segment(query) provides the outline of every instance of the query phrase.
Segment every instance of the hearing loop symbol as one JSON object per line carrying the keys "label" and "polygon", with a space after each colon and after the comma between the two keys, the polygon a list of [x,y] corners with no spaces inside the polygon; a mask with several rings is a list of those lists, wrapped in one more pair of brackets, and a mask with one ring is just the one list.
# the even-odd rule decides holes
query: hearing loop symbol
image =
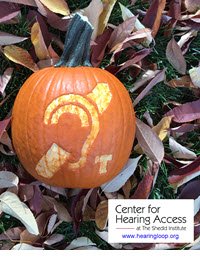
{"label": "hearing loop symbol", "polygon": [[[69,94],[63,95],[53,100],[47,107],[44,114],[44,124],[49,125],[58,124],[60,117],[65,113],[70,113],[76,115],[80,118],[81,123],[81,127],[86,127],[90,126],[90,121],[91,121],[91,130],[84,143],[81,150],[81,155],[78,161],[68,163],[68,169],[75,170],[82,167],[86,164],[87,156],[88,152],[98,135],[100,127],[99,117],[99,113],[102,114],[107,108],[110,103],[112,96],[109,87],[107,83],[98,83],[91,93],[89,93],[86,97],[76,94]],[[37,173],[42,176],[47,178],[51,178],[68,159],[70,158],[71,154],[60,147],[56,144],[54,142],[47,152],[39,161],[36,167]],[[112,160],[112,155],[104,155],[96,157],[94,163],[100,162],[100,173],[105,173],[106,169],[107,161]],[[91,101],[95,102],[97,106],[98,110],[96,108]],[[89,114],[91,120],[89,121],[88,115]],[[89,111],[88,114],[85,111]]]}

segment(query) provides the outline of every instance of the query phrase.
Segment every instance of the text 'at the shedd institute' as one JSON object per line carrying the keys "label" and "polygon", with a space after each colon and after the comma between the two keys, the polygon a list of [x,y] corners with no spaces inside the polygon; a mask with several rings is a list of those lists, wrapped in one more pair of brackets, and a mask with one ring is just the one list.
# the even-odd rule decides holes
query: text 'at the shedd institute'
{"label": "text 'at the shedd institute'", "polygon": [[116,243],[122,242],[127,243],[181,243],[192,242],[194,239],[194,200],[109,200],[109,221],[108,230],[109,242]]}

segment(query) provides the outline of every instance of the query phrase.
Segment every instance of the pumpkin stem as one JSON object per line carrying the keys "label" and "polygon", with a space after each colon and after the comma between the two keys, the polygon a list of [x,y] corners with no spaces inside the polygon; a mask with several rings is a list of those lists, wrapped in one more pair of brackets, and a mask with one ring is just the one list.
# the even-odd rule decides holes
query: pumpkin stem
{"label": "pumpkin stem", "polygon": [[90,62],[90,42],[93,29],[92,25],[91,25],[86,17],[77,13],[73,18],[69,26],[68,30],[66,34],[64,46],[64,50],[58,63],[53,66],[57,67],[66,66],[68,67],[87,66],[92,66]]}

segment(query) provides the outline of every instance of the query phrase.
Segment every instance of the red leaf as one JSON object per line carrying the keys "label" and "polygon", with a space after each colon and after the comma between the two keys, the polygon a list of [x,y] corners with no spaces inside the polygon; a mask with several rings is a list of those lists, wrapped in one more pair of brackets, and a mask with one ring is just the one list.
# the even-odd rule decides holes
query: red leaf
{"label": "red leaf", "polygon": [[10,3],[0,2],[0,23],[3,23],[8,21],[12,19],[20,14],[20,10],[18,6],[19,5],[15,5]]}
{"label": "red leaf", "polygon": [[199,190],[200,184],[200,180],[196,180],[192,181],[185,186],[182,190],[179,196],[177,197],[180,199],[195,199],[199,197],[200,195],[200,188]]}
{"label": "red leaf", "polygon": [[180,18],[181,14],[181,0],[171,0],[170,3],[169,8],[168,15],[177,20]]}
{"label": "red leaf", "polygon": [[110,29],[105,30],[103,34],[97,37],[95,41],[96,44],[92,46],[91,51],[91,62],[94,67],[98,67],[100,64],[104,56],[106,48],[112,32],[113,31],[109,28]]}
{"label": "red leaf", "polygon": [[11,117],[6,119],[5,119],[2,121],[0,121],[0,140],[2,136],[2,135],[6,129],[9,123],[10,123]]}
{"label": "red leaf", "polygon": [[176,69],[179,73],[184,75],[186,72],[186,62],[181,50],[181,49],[177,43],[174,39],[173,37],[169,42],[166,49],[166,56],[171,65]]}
{"label": "red leaf", "polygon": [[152,186],[154,177],[152,175],[148,174],[146,174],[143,178],[141,182],[139,184],[135,192],[134,193],[131,197],[131,199],[146,199],[148,198],[151,191]]}
{"label": "red leaf", "polygon": [[126,61],[121,67],[118,72],[119,72],[131,66],[132,66],[140,61],[145,57],[150,54],[151,50],[152,49],[143,49],[139,51],[133,56],[135,57],[131,59]]}
{"label": "red leaf", "polygon": [[145,26],[152,29],[152,36],[155,37],[159,29],[161,21],[162,13],[164,11],[166,3],[166,0],[153,0],[142,22]]}
{"label": "red leaf", "polygon": [[132,17],[128,19],[115,28],[111,35],[108,45],[110,49],[113,49],[117,45],[121,43],[130,35],[134,28],[136,17]]}
{"label": "red leaf", "polygon": [[4,2],[13,3],[21,4],[25,5],[34,6],[35,8],[36,4],[34,0],[3,0]]}
{"label": "red leaf", "polygon": [[165,70],[161,70],[163,71],[159,71],[157,74],[149,83],[145,88],[137,97],[134,101],[133,103],[135,107],[141,100],[142,100],[155,85],[163,81],[165,77]]}
{"label": "red leaf", "polygon": [[172,120],[179,123],[191,122],[192,121],[200,118],[200,98],[199,100],[191,102],[186,103],[180,106],[174,108],[164,115],[167,116],[173,116]]}

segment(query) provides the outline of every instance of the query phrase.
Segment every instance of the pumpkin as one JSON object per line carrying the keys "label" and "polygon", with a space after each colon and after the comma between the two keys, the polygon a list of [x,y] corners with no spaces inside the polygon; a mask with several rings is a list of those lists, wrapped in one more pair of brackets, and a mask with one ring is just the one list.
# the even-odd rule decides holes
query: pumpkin
{"label": "pumpkin", "polygon": [[96,187],[110,180],[120,172],[128,160],[133,144],[135,133],[135,118],[132,103],[128,93],[124,86],[116,77],[105,70],[91,67],[89,60],[89,46],[92,28],[88,21],[77,13],[72,20],[66,35],[65,48],[60,60],[55,66],[42,69],[32,74],[21,87],[14,104],[12,115],[12,140],[17,156],[26,170],[37,179],[49,185],[73,188],[87,188]]}

